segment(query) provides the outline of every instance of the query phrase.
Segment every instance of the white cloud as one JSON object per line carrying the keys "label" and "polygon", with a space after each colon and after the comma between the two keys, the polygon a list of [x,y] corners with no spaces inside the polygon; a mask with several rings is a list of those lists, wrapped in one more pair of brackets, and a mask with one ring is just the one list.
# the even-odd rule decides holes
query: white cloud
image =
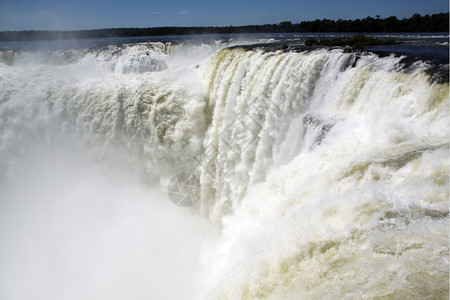
{"label": "white cloud", "polygon": [[194,14],[193,12],[188,10],[184,10],[184,11],[175,12],[171,11],[167,11],[163,12],[159,11],[154,11],[153,14],[156,15],[163,15],[163,14],[168,16],[171,15],[185,15]]}

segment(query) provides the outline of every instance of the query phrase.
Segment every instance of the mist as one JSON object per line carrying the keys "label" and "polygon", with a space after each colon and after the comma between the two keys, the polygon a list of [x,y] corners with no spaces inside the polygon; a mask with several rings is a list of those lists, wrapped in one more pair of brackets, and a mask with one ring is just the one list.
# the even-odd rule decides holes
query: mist
{"label": "mist", "polygon": [[200,287],[196,285],[200,268],[198,258],[202,243],[216,235],[216,230],[210,223],[186,209],[177,207],[170,202],[164,192],[157,188],[139,184],[133,175],[102,170],[91,164],[87,158],[66,149],[45,149],[35,152],[32,157],[24,158],[15,169],[14,175],[4,182],[0,189],[0,263],[0,299],[192,299],[199,295]]}

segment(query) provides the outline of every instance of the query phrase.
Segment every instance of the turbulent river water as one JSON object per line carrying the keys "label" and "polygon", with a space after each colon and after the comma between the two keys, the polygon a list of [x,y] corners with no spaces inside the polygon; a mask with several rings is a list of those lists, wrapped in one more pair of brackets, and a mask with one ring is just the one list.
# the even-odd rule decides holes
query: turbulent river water
{"label": "turbulent river water", "polygon": [[202,37],[181,37],[13,43],[0,43],[0,299],[449,299],[449,135],[448,35],[429,35],[394,35],[400,44],[348,53],[340,48],[307,48],[302,45],[307,35],[257,35]]}

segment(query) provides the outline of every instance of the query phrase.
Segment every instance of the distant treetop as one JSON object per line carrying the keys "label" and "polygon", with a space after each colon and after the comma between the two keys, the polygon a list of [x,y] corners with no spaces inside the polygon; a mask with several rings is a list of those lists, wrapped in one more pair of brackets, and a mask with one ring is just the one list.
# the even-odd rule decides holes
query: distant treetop
{"label": "distant treetop", "polygon": [[400,20],[394,16],[382,18],[378,15],[362,19],[350,20],[332,20],[326,19],[310,21],[304,21],[294,24],[289,21],[285,21],[278,24],[252,25],[245,26],[207,27],[162,27],[140,28],[123,28],[103,29],[72,31],[8,31],[0,32],[0,41],[54,40],[59,39],[68,39],[114,37],[151,36],[202,34],[258,33],[302,33],[309,32],[313,33],[330,32],[353,32],[357,33],[368,32],[449,32],[449,12],[422,16],[416,13],[409,18],[404,18]]}

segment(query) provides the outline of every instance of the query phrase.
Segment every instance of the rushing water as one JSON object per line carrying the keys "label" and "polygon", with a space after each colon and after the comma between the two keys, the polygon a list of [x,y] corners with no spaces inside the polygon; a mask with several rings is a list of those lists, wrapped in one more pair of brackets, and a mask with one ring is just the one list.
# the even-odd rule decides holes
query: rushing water
{"label": "rushing water", "polygon": [[[0,299],[248,299],[449,299],[449,133],[448,35],[395,35],[400,44],[372,49],[378,53],[346,53],[341,49],[305,49],[301,44],[309,35],[257,35],[185,38],[181,37],[68,41],[48,43],[1,43],[0,48],[0,277]],[[174,206],[174,194],[188,195],[190,208]]]}

